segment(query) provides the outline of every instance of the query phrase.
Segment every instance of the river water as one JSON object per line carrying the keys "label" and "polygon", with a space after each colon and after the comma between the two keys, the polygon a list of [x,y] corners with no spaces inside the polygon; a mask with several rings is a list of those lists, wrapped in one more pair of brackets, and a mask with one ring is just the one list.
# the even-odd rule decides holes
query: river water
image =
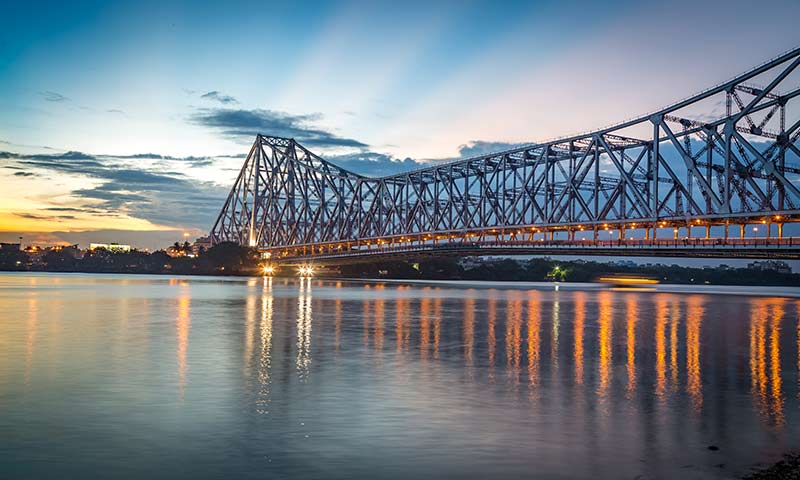
{"label": "river water", "polygon": [[[0,274],[0,478],[273,478],[737,478],[757,463],[776,460],[784,451],[800,448],[800,298],[773,295],[777,290],[714,287],[629,291],[570,285],[493,285],[348,283],[328,280],[52,274]],[[779,293],[800,295],[799,288]]]}

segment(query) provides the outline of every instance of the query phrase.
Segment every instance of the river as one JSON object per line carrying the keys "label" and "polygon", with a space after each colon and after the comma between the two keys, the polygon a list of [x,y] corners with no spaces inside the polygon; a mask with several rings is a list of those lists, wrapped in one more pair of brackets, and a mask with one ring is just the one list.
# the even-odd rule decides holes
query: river
{"label": "river", "polygon": [[592,285],[514,284],[416,284],[270,278],[237,278],[67,274],[1,274],[0,279],[0,478],[517,478],[737,478],[755,464],[777,460],[784,451],[800,448],[800,289],[758,289],[715,287],[664,287],[651,291],[612,290]]}

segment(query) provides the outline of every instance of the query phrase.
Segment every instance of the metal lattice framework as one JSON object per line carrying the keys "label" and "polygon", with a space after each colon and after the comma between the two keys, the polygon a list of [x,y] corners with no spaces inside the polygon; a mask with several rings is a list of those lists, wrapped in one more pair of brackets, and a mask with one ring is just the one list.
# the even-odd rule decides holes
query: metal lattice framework
{"label": "metal lattice framework", "polygon": [[727,82],[654,113],[592,132],[379,178],[366,177],[343,169],[321,158],[292,139],[258,135],[211,233],[213,243],[232,241],[291,256],[359,246],[433,241],[445,237],[483,239],[490,235],[511,239],[537,232],[567,232],[572,239],[576,230],[595,230],[615,226],[624,238],[625,229],[644,229],[648,239],[658,226],[759,222],[768,217],[782,223],[800,218],[800,90],[797,83],[800,49],[795,49]]}

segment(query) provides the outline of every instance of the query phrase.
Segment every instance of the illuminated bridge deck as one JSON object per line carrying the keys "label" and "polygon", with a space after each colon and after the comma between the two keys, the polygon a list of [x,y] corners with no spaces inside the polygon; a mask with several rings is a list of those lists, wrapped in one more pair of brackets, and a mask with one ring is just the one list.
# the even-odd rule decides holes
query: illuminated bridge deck
{"label": "illuminated bridge deck", "polygon": [[407,260],[438,256],[495,256],[528,255],[595,256],[667,257],[770,259],[800,260],[800,237],[784,238],[722,239],[711,238],[655,240],[642,239],[608,240],[558,240],[478,242],[462,241],[430,243],[411,245],[365,245],[338,248],[338,246],[320,247],[308,246],[303,250],[267,253],[272,262],[288,265],[301,264],[324,264],[331,265],[388,260]]}

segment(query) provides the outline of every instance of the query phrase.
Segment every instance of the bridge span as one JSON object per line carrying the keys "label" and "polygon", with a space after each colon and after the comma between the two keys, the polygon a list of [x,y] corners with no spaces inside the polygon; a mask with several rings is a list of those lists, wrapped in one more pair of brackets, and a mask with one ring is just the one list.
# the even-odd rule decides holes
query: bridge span
{"label": "bridge span", "polygon": [[285,256],[279,255],[273,259],[270,252],[265,258],[286,266],[301,266],[314,264],[335,265],[398,260],[414,260],[434,257],[455,256],[514,256],[519,255],[542,256],[580,256],[682,257],[742,259],[782,259],[795,260],[800,258],[800,236],[778,239],[731,239],[713,238],[666,240],[627,239],[623,240],[552,240],[530,241],[526,240],[500,241],[447,241],[434,244],[414,244],[404,243],[377,245],[371,248],[362,246],[345,249],[338,248],[309,250]]}
{"label": "bridge span", "polygon": [[591,132],[378,178],[353,173],[316,155],[293,139],[258,135],[211,231],[212,243],[230,241],[257,248],[272,261],[282,263],[363,261],[418,255],[558,254],[770,258],[800,259],[796,226],[800,212],[800,48],[783,54],[735,78],[658,111]]}

